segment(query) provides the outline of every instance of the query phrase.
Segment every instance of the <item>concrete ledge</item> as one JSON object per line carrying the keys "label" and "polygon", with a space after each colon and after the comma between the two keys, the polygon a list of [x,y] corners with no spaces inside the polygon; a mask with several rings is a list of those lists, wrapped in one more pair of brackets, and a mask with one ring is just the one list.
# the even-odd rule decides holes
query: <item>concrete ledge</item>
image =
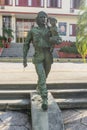
{"label": "concrete ledge", "polygon": [[51,94],[49,92],[48,97],[48,110],[44,112],[41,108],[42,100],[40,96],[41,95],[39,95],[36,93],[32,93],[30,94],[31,96],[31,106],[32,122],[32,130],[64,130],[63,120],[62,119],[62,115],[60,110],[58,106],[54,100]]}

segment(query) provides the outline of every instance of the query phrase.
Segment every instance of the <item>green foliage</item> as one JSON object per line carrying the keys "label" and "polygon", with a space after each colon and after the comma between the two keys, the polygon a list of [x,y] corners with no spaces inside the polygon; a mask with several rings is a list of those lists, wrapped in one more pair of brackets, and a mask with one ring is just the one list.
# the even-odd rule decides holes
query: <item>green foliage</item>
{"label": "green foliage", "polygon": [[3,45],[1,41],[0,42],[0,47],[3,48]]}
{"label": "green foliage", "polygon": [[85,58],[87,54],[87,7],[86,6],[82,6],[81,8],[81,12],[80,10],[77,24],[77,29],[76,42],[76,46],[78,50],[78,51],[81,55],[84,60],[84,62],[86,62]]}
{"label": "green foliage", "polygon": [[2,41],[3,39],[6,43],[7,39],[5,36],[4,36],[2,36]]}
{"label": "green foliage", "polygon": [[2,40],[2,36],[0,36],[0,42]]}
{"label": "green foliage", "polygon": [[73,44],[70,45],[72,46],[65,46],[61,48],[60,49],[61,52],[71,53],[78,54],[78,51],[74,42]]}
{"label": "green foliage", "polygon": [[2,40],[2,36],[0,36],[0,47],[2,48],[3,47]]}
{"label": "green foliage", "polygon": [[3,28],[3,35],[8,38],[11,37],[9,38],[14,38],[13,34],[12,36],[13,30],[9,28]]}

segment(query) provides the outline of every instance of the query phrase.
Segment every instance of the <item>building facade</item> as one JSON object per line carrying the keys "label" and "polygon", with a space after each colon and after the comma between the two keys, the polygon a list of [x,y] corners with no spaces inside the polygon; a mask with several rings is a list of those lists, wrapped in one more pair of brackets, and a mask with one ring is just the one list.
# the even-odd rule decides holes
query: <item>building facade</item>
{"label": "building facade", "polygon": [[54,17],[58,20],[57,25],[59,33],[63,40],[71,41],[75,41],[76,39],[76,25],[78,17],[79,7],[81,4],[82,0],[0,0],[0,35],[3,35],[3,31],[2,29],[3,27],[7,27],[13,29],[14,32],[13,33],[14,37],[13,42],[22,43],[24,42],[28,31],[29,31],[32,26],[35,26],[35,19],[39,11],[45,11],[48,15],[50,17]]}

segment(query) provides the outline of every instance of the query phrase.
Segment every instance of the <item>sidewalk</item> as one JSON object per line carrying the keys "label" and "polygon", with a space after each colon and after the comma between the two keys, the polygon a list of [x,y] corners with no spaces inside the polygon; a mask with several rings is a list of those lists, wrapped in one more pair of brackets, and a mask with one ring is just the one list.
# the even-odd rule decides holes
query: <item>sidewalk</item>
{"label": "sidewalk", "polygon": [[[47,83],[66,83],[68,82],[75,83],[73,82],[78,83],[85,83],[83,82],[87,83],[87,63],[83,64],[85,63],[53,63],[52,66],[51,70],[47,79]],[[37,83],[37,76],[34,65],[32,63],[28,63],[28,65],[24,70],[23,65],[22,63],[8,63],[4,62],[6,63],[0,63],[0,84],[17,83],[21,84],[24,83],[26,84],[31,83]]]}
{"label": "sidewalk", "polygon": [[[66,82],[66,83],[70,82],[81,83],[87,83],[87,64],[79,63],[53,63],[50,74],[49,75],[47,79],[47,83],[61,83]],[[22,63],[8,63],[4,62],[6,63],[0,63],[0,84],[6,84],[13,83],[11,84],[20,83],[20,84],[24,83],[28,84],[29,83],[37,83],[37,77],[34,66],[32,63],[28,63],[28,67],[24,69]],[[78,109],[71,109],[69,110],[62,110],[62,113],[65,126],[65,130],[87,130],[87,109],[80,110]],[[28,118],[27,116],[23,114],[23,117],[21,117],[20,113],[17,113],[18,116],[15,115],[15,112],[1,112],[0,115],[0,130],[30,130],[30,125],[28,124],[25,128],[22,123],[22,125],[17,120],[16,124],[15,122],[18,118],[19,121],[21,121],[20,119],[26,120],[22,122],[23,123],[27,122]],[[24,127],[20,127],[22,126]]]}
{"label": "sidewalk", "polygon": [[31,128],[30,121],[28,120],[30,120],[27,114],[20,112],[13,111],[15,112],[11,111],[9,111],[3,112],[5,111],[0,111],[0,130],[31,130]]}

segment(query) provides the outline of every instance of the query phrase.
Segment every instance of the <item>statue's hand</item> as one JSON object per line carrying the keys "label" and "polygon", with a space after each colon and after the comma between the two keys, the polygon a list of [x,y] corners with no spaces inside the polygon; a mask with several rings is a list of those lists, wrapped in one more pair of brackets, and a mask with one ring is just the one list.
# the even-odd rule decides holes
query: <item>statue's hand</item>
{"label": "statue's hand", "polygon": [[27,67],[27,59],[23,59],[23,64],[24,68]]}

